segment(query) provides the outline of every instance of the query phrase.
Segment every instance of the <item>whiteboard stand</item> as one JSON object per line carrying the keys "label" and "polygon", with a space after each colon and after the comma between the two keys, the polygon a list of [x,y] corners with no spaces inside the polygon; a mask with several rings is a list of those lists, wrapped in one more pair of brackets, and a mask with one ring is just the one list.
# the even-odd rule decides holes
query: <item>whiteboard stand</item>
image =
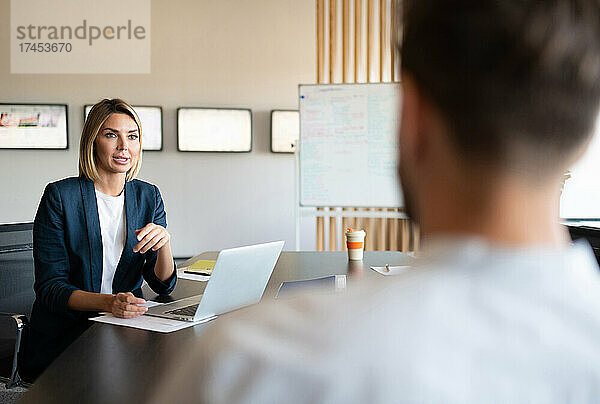
{"label": "whiteboard stand", "polygon": [[295,250],[300,252],[300,194],[299,177],[300,173],[299,168],[299,142],[296,142],[295,152],[294,160],[295,158]]}
{"label": "whiteboard stand", "polygon": [[[321,217],[328,218],[332,217],[371,218],[398,219],[410,219],[404,212],[390,211],[385,210],[383,211],[345,211],[340,207],[323,207],[323,210],[317,211],[316,207],[302,207],[297,204],[296,207],[296,251],[300,251],[300,238],[301,234],[300,227],[301,217]],[[344,229],[337,229],[341,231],[341,235],[344,231]],[[299,194],[297,190],[295,194]]]}
{"label": "whiteboard stand", "polygon": [[410,218],[403,212],[387,211],[343,211],[341,207],[321,207],[325,210],[316,211],[316,207],[298,207],[301,217],[322,217],[326,218],[333,217],[372,218],[389,218],[406,219]]}

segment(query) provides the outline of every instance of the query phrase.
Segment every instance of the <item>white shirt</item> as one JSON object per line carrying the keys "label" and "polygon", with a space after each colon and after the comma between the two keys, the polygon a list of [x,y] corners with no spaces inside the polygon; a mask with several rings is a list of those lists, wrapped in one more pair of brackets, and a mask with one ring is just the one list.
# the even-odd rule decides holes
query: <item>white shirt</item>
{"label": "white shirt", "polygon": [[156,403],[170,400],[225,403],[249,402],[256,403],[361,403],[438,402],[442,403],[597,402],[600,396],[600,272],[590,247],[582,242],[556,252],[542,248],[508,249],[494,247],[479,239],[465,239],[458,241],[438,241],[430,245],[414,271],[402,275],[358,282],[355,289],[341,295],[309,295],[290,300],[270,302],[239,311],[215,322],[192,351],[177,359],[178,368],[165,383],[156,387]]}
{"label": "white shirt", "polygon": [[112,285],[115,272],[121,256],[126,240],[126,221],[124,191],[117,197],[106,195],[96,190],[96,195],[102,240],[103,256],[103,264],[101,288],[100,293],[109,294],[113,293]]}

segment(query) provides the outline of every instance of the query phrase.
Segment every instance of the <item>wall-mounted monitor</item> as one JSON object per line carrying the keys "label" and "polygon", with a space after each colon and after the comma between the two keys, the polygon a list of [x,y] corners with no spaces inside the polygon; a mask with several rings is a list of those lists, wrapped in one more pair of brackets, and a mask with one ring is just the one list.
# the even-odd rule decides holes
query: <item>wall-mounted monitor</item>
{"label": "wall-mounted monitor", "polygon": [[199,108],[182,107],[177,110],[178,136],[178,151],[215,152],[250,152],[252,148],[252,115],[250,109]]}
{"label": "wall-mounted monitor", "polygon": [[277,153],[294,153],[297,147],[299,135],[299,111],[295,110],[271,110],[271,151]]}
{"label": "wall-mounted monitor", "polygon": [[[132,106],[139,117],[142,127],[142,150],[147,151],[158,151],[162,150],[162,108],[159,106]],[[86,119],[93,105],[85,105],[84,112],[84,119]]]}
{"label": "wall-mounted monitor", "polygon": [[63,104],[0,104],[0,148],[5,149],[68,149],[68,132],[67,105]]}

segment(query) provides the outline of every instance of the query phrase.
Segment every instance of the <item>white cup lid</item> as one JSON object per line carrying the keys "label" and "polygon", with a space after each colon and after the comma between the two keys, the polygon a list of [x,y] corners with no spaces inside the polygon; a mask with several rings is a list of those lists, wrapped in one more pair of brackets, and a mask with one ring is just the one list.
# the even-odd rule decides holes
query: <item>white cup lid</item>
{"label": "white cup lid", "polygon": [[360,236],[364,237],[366,234],[364,230],[355,230],[351,231],[347,231],[345,232],[346,236],[352,236],[350,235]]}

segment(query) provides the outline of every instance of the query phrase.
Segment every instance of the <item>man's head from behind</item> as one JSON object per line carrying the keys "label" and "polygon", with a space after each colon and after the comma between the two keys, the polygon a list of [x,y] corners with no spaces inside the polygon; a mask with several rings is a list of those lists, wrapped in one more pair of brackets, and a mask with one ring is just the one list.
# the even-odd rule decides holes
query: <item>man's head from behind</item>
{"label": "man's head from behind", "polygon": [[400,42],[403,88],[403,112],[400,145],[401,149],[400,168],[407,206],[412,204],[417,221],[420,217],[426,192],[422,187],[447,180],[464,188],[458,192],[493,185],[492,179],[514,174],[535,187],[556,182],[557,189],[563,171],[581,154],[593,131],[600,100],[600,3],[596,0],[407,0],[404,7],[403,34]]}

